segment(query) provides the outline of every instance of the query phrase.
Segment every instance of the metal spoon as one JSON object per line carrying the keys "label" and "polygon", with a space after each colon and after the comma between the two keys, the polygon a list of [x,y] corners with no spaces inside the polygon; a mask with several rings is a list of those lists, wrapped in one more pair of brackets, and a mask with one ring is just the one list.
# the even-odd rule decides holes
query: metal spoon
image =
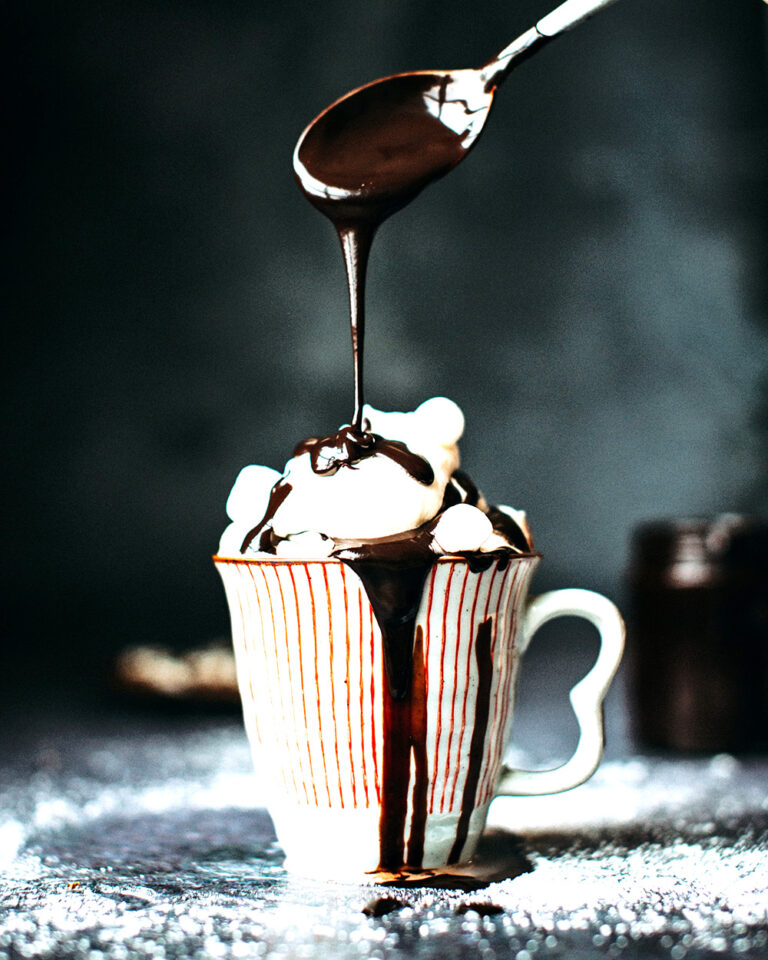
{"label": "metal spoon", "polygon": [[482,68],[450,71],[424,71],[394,75],[356,89],[327,108],[303,132],[294,151],[294,169],[299,185],[309,200],[333,222],[342,245],[349,290],[355,390],[355,411],[351,426],[355,438],[363,436],[363,344],[365,332],[365,279],[369,252],[377,228],[383,220],[412,200],[427,184],[447,173],[467,155],[484,127],[497,87],[516,64],[554,37],[614,1],[610,0],[568,0],[514,41]]}
{"label": "metal spoon", "polygon": [[485,126],[497,88],[514,67],[559,34],[611,4],[615,0],[567,0],[511,43],[482,68],[404,73],[379,79],[347,94],[324,110],[303,132],[294,151],[294,171],[301,187],[309,199],[336,222],[377,224],[407,203],[429,183],[445,174],[467,155]]}

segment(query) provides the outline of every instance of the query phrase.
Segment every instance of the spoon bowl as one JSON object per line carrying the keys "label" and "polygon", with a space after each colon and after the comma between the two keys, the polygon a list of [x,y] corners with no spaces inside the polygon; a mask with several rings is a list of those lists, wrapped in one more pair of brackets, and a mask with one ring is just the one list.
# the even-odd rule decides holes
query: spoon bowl
{"label": "spoon bowl", "polygon": [[357,88],[328,107],[304,131],[294,153],[294,168],[305,194],[318,207],[337,216],[339,207],[348,208],[348,215],[360,215],[364,207],[373,219],[381,220],[409,202],[425,185],[449,172],[472,147],[483,128],[492,104],[495,87],[487,89],[480,71],[469,69],[449,71],[421,71],[394,75]]}
{"label": "spoon bowl", "polygon": [[412,200],[427,184],[445,175],[470,152],[485,126],[497,88],[513,68],[554,37],[615,0],[567,0],[481,68],[403,73],[379,79],[348,93],[321,112],[303,132],[294,151],[294,171],[304,193],[312,203],[338,223],[342,221],[377,224]]}

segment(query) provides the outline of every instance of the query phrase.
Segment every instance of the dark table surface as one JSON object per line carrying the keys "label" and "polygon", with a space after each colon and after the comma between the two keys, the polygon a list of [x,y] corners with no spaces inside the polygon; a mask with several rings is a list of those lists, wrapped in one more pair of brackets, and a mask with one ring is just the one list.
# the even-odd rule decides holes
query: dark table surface
{"label": "dark table surface", "polygon": [[[609,752],[592,781],[560,797],[494,801],[477,865],[478,889],[392,888],[309,881],[286,874],[238,715],[149,710],[136,706],[80,709],[60,700],[42,707],[13,710],[0,745],[0,959],[177,957],[372,958],[456,956],[477,958],[642,957],[768,956],[768,757],[678,757],[637,753],[626,738],[619,689],[608,706]],[[564,749],[544,734],[553,725],[522,707],[520,726],[528,747],[511,749],[513,762],[545,764]],[[392,911],[378,918],[363,913],[365,907]]]}

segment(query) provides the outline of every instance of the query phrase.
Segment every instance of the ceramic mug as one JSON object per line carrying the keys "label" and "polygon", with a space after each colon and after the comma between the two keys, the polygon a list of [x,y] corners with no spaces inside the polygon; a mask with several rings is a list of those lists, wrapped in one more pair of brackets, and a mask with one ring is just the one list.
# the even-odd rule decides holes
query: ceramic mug
{"label": "ceramic mug", "polygon": [[[462,557],[440,557],[427,576],[415,624],[411,689],[405,700],[395,700],[386,692],[381,633],[360,578],[340,560],[214,559],[227,593],[244,718],[257,773],[265,779],[269,810],[290,871],[323,878],[357,877],[379,871],[421,870],[465,863],[472,857],[493,797],[555,793],[575,787],[593,775],[603,752],[602,702],[623,653],[624,626],[617,608],[603,596],[586,590],[557,590],[529,600],[529,584],[540,558],[532,553],[475,572]],[[569,694],[581,730],[576,752],[563,766],[545,771],[501,770],[513,718],[515,684],[522,655],[535,631],[546,621],[564,615],[583,617],[596,625],[602,642],[596,663]]]}

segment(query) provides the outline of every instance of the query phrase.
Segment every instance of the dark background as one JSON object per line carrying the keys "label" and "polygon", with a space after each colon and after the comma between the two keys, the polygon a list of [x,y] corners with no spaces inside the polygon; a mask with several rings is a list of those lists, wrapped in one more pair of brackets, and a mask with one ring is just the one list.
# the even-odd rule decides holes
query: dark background
{"label": "dark background", "polygon": [[[334,98],[374,77],[403,70],[478,65],[554,6],[545,0],[301,2],[146,0],[54,4],[32,1],[6,6],[3,59],[11,108],[5,212],[6,370],[4,374],[4,684],[16,693],[51,680],[86,689],[126,643],[164,643],[181,649],[228,633],[224,595],[210,560],[225,522],[224,501],[238,470],[250,461],[281,467],[297,439],[348,421],[352,412],[351,363],[341,258],[330,226],[298,193],[291,172],[291,150],[304,125]],[[468,161],[381,229],[370,272],[367,394],[374,406],[407,410],[436,393],[453,397],[466,412],[463,465],[493,500],[527,508],[544,560],[537,587],[586,586],[622,599],[630,530],[647,517],[731,510],[768,513],[768,323],[764,288],[768,189],[764,4],[757,0],[622,0],[521,66],[502,89],[484,137]]]}

